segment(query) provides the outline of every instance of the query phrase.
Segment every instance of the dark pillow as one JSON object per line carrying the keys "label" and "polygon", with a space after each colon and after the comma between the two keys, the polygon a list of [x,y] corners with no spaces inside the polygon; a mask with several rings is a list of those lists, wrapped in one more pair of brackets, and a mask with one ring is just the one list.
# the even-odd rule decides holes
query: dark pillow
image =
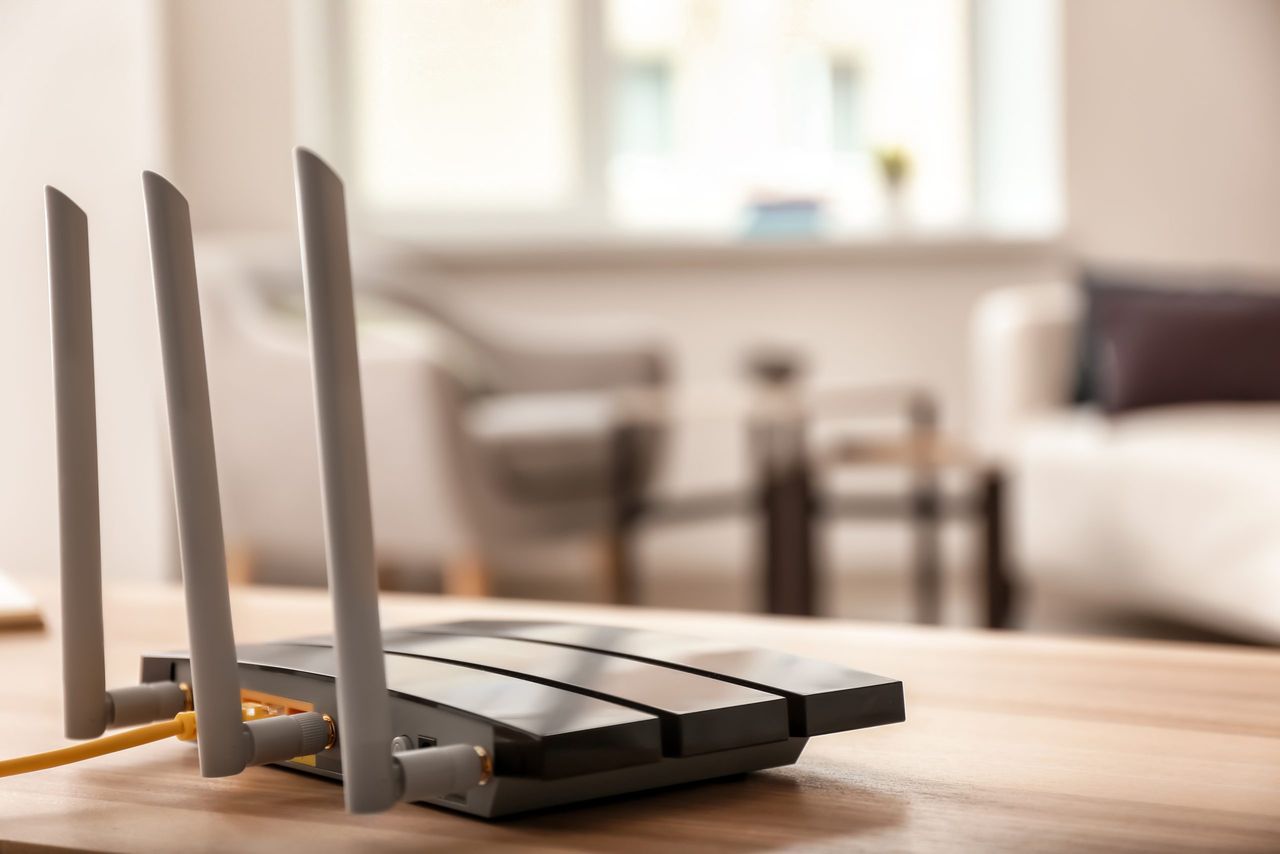
{"label": "dark pillow", "polygon": [[1093,294],[1094,338],[1093,373],[1100,402],[1106,411],[1115,413],[1142,407],[1212,401],[1280,401],[1280,295],[1220,290],[1143,289]]}
{"label": "dark pillow", "polygon": [[1100,374],[1099,316],[1109,307],[1118,304],[1154,302],[1159,303],[1178,299],[1187,295],[1195,297],[1207,288],[1222,287],[1226,277],[1206,274],[1162,274],[1125,272],[1084,268],[1079,277],[1082,294],[1082,312],[1077,336],[1075,382],[1071,399],[1076,403],[1100,403],[1104,396]]}

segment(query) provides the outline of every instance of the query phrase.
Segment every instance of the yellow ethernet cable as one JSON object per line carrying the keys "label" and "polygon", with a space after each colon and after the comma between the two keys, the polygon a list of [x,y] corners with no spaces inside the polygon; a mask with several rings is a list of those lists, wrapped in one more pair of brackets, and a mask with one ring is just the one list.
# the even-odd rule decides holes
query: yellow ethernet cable
{"label": "yellow ethernet cable", "polygon": [[[248,765],[256,765],[306,757],[333,747],[337,737],[336,727],[330,716],[312,712],[286,714],[284,708],[256,701],[244,701],[241,705],[241,716],[246,725]],[[49,769],[175,737],[188,741],[196,740],[197,722],[195,711],[183,711],[170,720],[155,723],[52,751],[0,761],[0,777]]]}
{"label": "yellow ethernet cable", "polygon": [[0,777],[32,772],[69,764],[174,737],[184,740],[194,740],[196,732],[196,717],[194,712],[180,712],[173,720],[151,724],[60,749],[7,760],[0,760]]}

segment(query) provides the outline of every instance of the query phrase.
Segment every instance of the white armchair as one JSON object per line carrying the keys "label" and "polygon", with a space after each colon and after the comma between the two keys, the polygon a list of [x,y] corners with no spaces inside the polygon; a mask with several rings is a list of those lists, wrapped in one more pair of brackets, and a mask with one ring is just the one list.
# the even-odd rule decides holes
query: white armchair
{"label": "white armchair", "polygon": [[1080,301],[1074,288],[1063,283],[995,290],[981,301],[973,317],[972,344],[975,442],[1006,471],[1012,560],[1021,582],[1046,591],[1069,591],[1078,597],[1268,641],[1280,642],[1280,404],[1203,404],[1154,408],[1109,417],[1094,407],[1070,404]]}
{"label": "white armchair", "polygon": [[[423,274],[372,259],[357,267],[361,367],[374,516],[380,564],[389,569],[440,569],[450,593],[487,593],[494,566],[528,563],[533,547],[603,540],[601,584],[616,599],[632,595],[623,553],[617,543],[619,450],[614,444],[626,391],[644,389],[659,401],[667,372],[665,351],[646,331],[602,321],[597,329],[552,329],[531,320],[503,330],[430,297]],[[277,245],[262,251],[236,245],[202,254],[202,299],[228,551],[261,579],[315,583],[324,576],[316,442],[300,278],[295,257]],[[628,454],[627,489],[642,490],[656,469],[663,431],[657,422],[643,424]]]}
{"label": "white armchair", "polygon": [[[221,254],[212,251],[202,254],[202,304],[228,555],[243,576],[271,582],[313,584],[323,581],[324,554],[318,455],[308,349],[300,288],[271,287],[272,281],[297,285],[299,273],[280,252],[252,256],[235,246]],[[388,319],[381,323],[376,316],[363,318],[360,331],[361,367],[373,509],[381,564],[412,571],[437,568],[453,555],[467,551],[466,531],[441,470],[439,448],[443,446],[433,389],[435,362],[445,359],[453,343],[438,330],[412,327]]]}

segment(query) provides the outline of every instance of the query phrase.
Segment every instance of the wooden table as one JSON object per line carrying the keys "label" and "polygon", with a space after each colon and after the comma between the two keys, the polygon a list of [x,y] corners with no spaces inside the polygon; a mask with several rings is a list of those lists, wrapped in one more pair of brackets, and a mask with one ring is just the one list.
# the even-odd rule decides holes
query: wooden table
{"label": "wooden table", "polygon": [[[906,685],[908,723],[813,739],[798,765],[735,779],[491,823],[408,804],[377,816],[347,816],[338,785],[272,768],[254,768],[233,779],[203,780],[190,745],[164,742],[62,769],[0,780],[0,853],[60,848],[124,851],[312,851],[540,849],[557,851],[739,849],[1011,851],[1280,851],[1280,653],[1261,649],[1086,640],[781,618],[389,595],[383,609],[386,625],[468,616],[556,617],[732,637],[900,677]],[[0,662],[6,685],[0,707],[0,756],[60,745],[57,649],[51,633],[0,633]],[[133,682],[140,652],[184,644],[179,591],[157,588],[108,589],[109,685]],[[327,602],[316,592],[241,588],[234,595],[236,628],[245,642],[328,630]]]}

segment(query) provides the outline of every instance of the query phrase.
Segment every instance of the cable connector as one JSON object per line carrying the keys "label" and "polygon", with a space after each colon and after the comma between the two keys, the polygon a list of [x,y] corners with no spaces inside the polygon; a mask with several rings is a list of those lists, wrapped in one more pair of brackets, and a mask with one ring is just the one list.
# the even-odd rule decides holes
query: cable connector
{"label": "cable connector", "polygon": [[304,712],[251,720],[244,723],[244,737],[247,765],[259,765],[289,760],[297,757],[314,755],[332,746],[335,740],[335,733],[327,716],[317,712]]}
{"label": "cable connector", "polygon": [[184,711],[177,714],[174,719],[181,728],[179,732],[175,733],[175,737],[183,741],[194,741],[197,736],[197,723],[196,714],[192,711]]}

